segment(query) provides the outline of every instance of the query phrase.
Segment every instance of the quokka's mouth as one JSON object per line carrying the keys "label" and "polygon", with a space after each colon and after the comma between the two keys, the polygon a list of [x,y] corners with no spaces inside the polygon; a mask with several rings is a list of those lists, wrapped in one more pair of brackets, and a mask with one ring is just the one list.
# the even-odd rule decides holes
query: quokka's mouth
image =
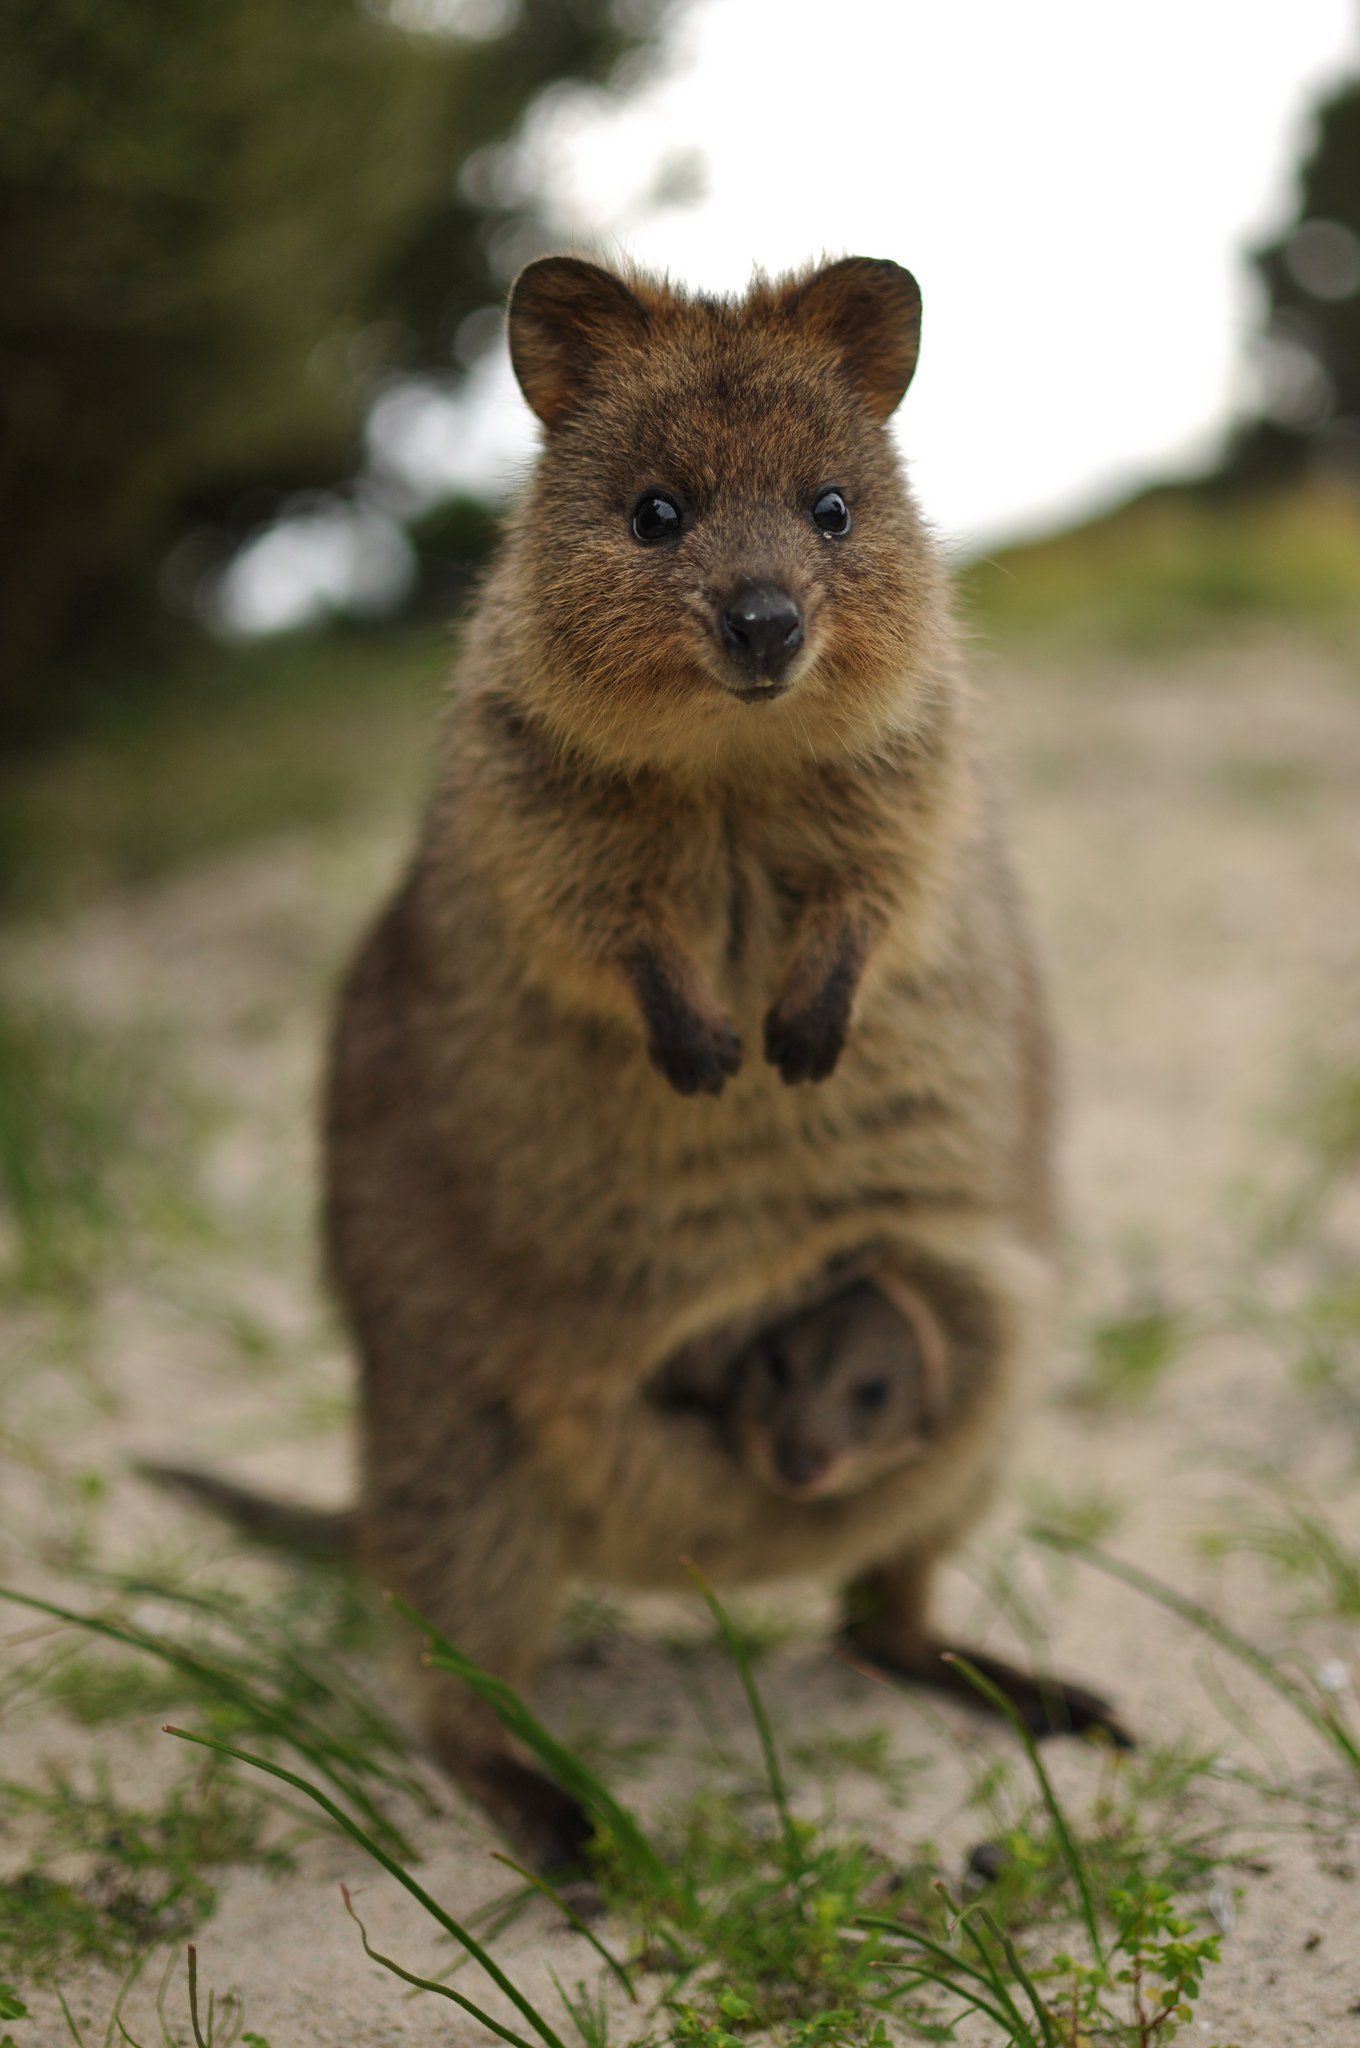
{"label": "quokka's mouth", "polygon": [[740,702],[747,703],[771,702],[789,693],[790,685],[786,681],[772,681],[765,683],[742,685],[726,685],[729,694]]}

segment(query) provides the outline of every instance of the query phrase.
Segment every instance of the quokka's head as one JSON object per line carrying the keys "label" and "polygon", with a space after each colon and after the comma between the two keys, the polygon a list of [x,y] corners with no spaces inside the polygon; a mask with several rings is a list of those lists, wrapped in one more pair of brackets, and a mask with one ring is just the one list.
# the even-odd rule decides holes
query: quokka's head
{"label": "quokka's head", "polygon": [[941,617],[940,573],[901,473],[887,426],[914,373],[921,299],[911,274],[892,262],[853,257],[790,279],[760,282],[739,302],[689,296],[639,276],[622,277],[575,257],[535,261],[517,279],[509,304],[509,348],[521,390],[547,431],[538,467],[512,526],[506,566],[518,633],[531,636],[519,683],[562,737],[623,763],[705,764],[858,745],[902,711]]}
{"label": "quokka's head", "polygon": [[868,1281],[859,1281],[816,1309],[804,1310],[771,1328],[739,1358],[734,1369],[731,1422],[738,1449],[748,1469],[776,1493],[805,1501],[854,1493],[878,1478],[921,1459],[940,1430],[946,1357],[942,1338],[928,1309],[921,1323],[909,1321]]}

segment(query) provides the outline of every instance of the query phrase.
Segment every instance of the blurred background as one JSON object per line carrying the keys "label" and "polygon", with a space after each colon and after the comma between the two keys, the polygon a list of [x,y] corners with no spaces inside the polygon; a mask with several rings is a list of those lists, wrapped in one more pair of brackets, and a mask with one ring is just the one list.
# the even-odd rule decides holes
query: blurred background
{"label": "blurred background", "polygon": [[543,249],[589,244],[721,289],[828,250],[893,255],[917,269],[928,308],[922,372],[898,428],[925,504],[963,560],[1143,499],[1118,544],[1147,555],[1174,531],[1183,579],[1169,603],[1287,601],[1283,565],[1232,575],[1230,531],[1275,502],[1293,558],[1315,545],[1319,596],[1331,519],[1345,568],[1360,464],[1360,100],[1355,19],[1345,0],[1298,0],[1243,29],[1230,0],[1158,1],[1119,23],[1064,0],[1018,14],[993,0],[948,9],[861,3],[830,16],[809,0],[630,0],[225,0],[177,14],[172,36],[157,0],[10,0],[0,101],[0,377],[3,383],[0,741],[27,749],[176,702],[207,661],[215,700],[246,684],[236,652],[269,635],[343,629],[402,636],[450,618],[533,441],[505,362],[499,306],[517,266]]}
{"label": "blurred background", "polygon": [[[1147,0],[1136,8],[996,0],[184,0],[3,0],[0,14],[0,1446],[0,1576],[86,1607],[147,1575],[239,1574],[213,1529],[150,1498],[130,1462],[147,1453],[226,1466],[283,1491],[341,1500],[349,1489],[351,1362],[315,1271],[315,1087],[335,978],[411,840],[464,601],[534,444],[505,359],[500,306],[522,262],[565,245],[632,257],[709,289],[842,251],[897,258],[917,272],[926,304],[921,369],[894,425],[921,499],[952,555],[1064,1044],[1072,1292],[1068,1316],[1000,1511],[1011,1533],[1029,1512],[1117,1541],[1272,1646],[1350,1686],[1360,1588],[1360,26],[1344,0]],[[102,2033],[116,1975],[213,1908],[217,1953],[277,1976],[275,2040],[317,2041],[351,1942],[323,1857],[306,1865],[316,1943],[251,1884],[271,1839],[180,1798],[154,1729],[183,1703],[122,1662],[32,1648],[20,1625],[0,1688],[0,1980],[79,1983]],[[976,1590],[1021,1579],[1059,1631],[1052,1660],[1115,1690],[1135,1721],[1204,1737],[1205,1703],[1134,1606],[1046,1583],[1015,1538],[983,1537],[949,1596],[969,1638],[1016,1606]],[[1353,1958],[1350,1850],[1333,1887],[1273,1846],[1213,2038],[1246,2038],[1287,2005],[1324,2012],[1307,1972],[1327,1912]],[[600,1665],[600,1714],[617,1744],[648,1736],[646,1690]],[[330,1656],[334,1601],[304,1578],[277,1611]],[[791,1726],[831,1714],[791,1660],[771,1697]]]}

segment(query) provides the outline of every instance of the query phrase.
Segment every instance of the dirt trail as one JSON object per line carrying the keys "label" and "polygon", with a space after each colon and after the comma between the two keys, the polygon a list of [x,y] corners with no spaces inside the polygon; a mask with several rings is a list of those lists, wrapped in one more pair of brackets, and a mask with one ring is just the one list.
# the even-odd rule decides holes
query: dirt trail
{"label": "dirt trail", "polygon": [[[1219,1311],[1252,1272],[1248,1220],[1308,1174],[1311,1157],[1287,1113],[1313,1062],[1356,1058],[1360,970],[1360,694],[1351,659],[1291,641],[1255,642],[1152,663],[983,664],[992,725],[1013,792],[1014,827],[1066,1049],[1072,1284],[1068,1334],[995,1522],[950,1581],[959,1628],[1002,1644],[1008,1632],[978,1576],[999,1559],[1046,1617],[1054,1661],[1114,1693],[1138,1729],[1259,1760],[1252,1741],[1327,1789],[1327,1755],[1230,1665],[1205,1689],[1202,1646],[1135,1596],[1013,1544],[1026,1504],[1098,1500],[1123,1511],[1112,1546],[1213,1599],[1240,1627],[1313,1660],[1358,1658],[1336,1621],[1288,1622],[1292,1595],[1254,1561],[1206,1562],[1196,1540],[1223,1517],[1244,1459],[1285,1468],[1355,1532],[1360,1521],[1356,1419],[1299,1384],[1286,1345],[1252,1335]],[[209,1228],[146,1242],[81,1330],[76,1367],[63,1334],[30,1307],[15,1307],[0,1340],[24,1381],[5,1390],[19,1442],[114,1480],[99,1529],[106,1554],[132,1558],[165,1535],[209,1553],[211,1538],[120,1475],[131,1451],[210,1456],[324,1499],[345,1493],[347,1362],[313,1277],[311,1099],[325,989],[354,929],[400,853],[397,827],[353,845],[332,834],[271,841],[14,941],[11,963],[25,989],[158,1048],[167,1085],[198,1103],[185,1142]],[[339,1879],[360,1885],[374,1941],[419,1969],[436,1954],[415,1909],[338,1840],[314,1842],[283,1886],[258,1871],[223,1874],[219,1911],[198,1936],[204,1976],[245,1991],[246,2024],[278,2048],[481,2039],[449,2006],[411,2001],[364,1957],[337,1895]],[[1243,1894],[1191,2038],[1246,2048],[1360,2042],[1360,1838],[1264,1832],[1275,1816],[1203,1781],[1191,1797],[1265,1844]],[[770,1653],[763,1683],[785,1742],[882,1727],[925,1767],[900,1811],[873,1780],[845,1779],[838,1809],[904,1858],[927,1835],[961,1855],[980,1829],[960,1803],[976,1761],[1006,1745],[974,1716],[872,1685],[805,1640]],[[603,1728],[615,1742],[662,1738],[628,1788],[654,1812],[701,1783],[714,1728],[740,1743],[741,1703],[719,1656],[677,1649],[666,1626],[563,1659],[546,1678],[542,1704],[564,1729]],[[1142,1403],[1082,1407],[1064,1396],[1083,1367],[1088,1331],[1152,1300],[1181,1316],[1175,1357]],[[485,1829],[460,1813],[422,1830],[425,1884],[460,1913],[500,1888]],[[505,1966],[550,1998],[547,1972],[594,1977],[579,1946],[543,1909],[504,1937]],[[10,1487],[4,1578],[34,1583],[33,1532],[67,1496],[32,1470]],[[76,1728],[18,1720],[4,1731],[4,1777],[20,1777],[43,1755],[88,1760],[91,1738]],[[161,1782],[188,1762],[152,1733],[100,1731],[119,1783]],[[1060,1785],[1080,1800],[1108,1767],[1095,1753],[1064,1744],[1052,1752]],[[96,1972],[67,1992],[99,2040],[116,1980]],[[68,2037],[56,2008],[37,1997],[19,2048],[47,2048]],[[138,2039],[155,2031],[140,1985],[124,2014]],[[1225,1686],[1256,1735],[1224,1715]],[[1288,1262],[1260,1284],[1288,1290]]]}

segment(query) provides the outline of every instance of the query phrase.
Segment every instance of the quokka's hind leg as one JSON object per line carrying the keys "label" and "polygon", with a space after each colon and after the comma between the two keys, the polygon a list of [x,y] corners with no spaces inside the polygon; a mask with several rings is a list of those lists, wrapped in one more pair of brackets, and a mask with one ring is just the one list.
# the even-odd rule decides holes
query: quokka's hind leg
{"label": "quokka's hind leg", "polygon": [[851,1658],[889,1676],[945,1691],[989,1712],[992,1704],[948,1658],[951,1653],[965,1658],[1010,1701],[1028,1728],[1038,1737],[1101,1730],[1120,1748],[1131,1748],[1135,1742],[1113,1706],[1099,1695],[1055,1675],[1025,1671],[993,1655],[954,1642],[934,1628],[929,1621],[929,1590],[933,1561],[911,1556],[875,1568],[852,1586],[848,1598],[849,1616],[841,1639]]}
{"label": "quokka's hind leg", "polygon": [[[365,1558],[380,1585],[395,1591],[463,1654],[522,1694],[531,1685],[549,1641],[563,1585],[559,1532],[550,1505],[530,1496],[526,1475],[499,1469],[496,1455],[469,1455],[478,1418],[468,1415],[454,1462],[445,1451],[387,1472],[384,1493],[365,1504]],[[411,1630],[410,1656],[417,1669],[415,1709],[434,1755],[453,1778],[539,1869],[563,1871],[579,1865],[593,1828],[580,1804],[551,1780],[516,1743],[490,1708],[460,1679],[420,1661],[421,1644]]]}

